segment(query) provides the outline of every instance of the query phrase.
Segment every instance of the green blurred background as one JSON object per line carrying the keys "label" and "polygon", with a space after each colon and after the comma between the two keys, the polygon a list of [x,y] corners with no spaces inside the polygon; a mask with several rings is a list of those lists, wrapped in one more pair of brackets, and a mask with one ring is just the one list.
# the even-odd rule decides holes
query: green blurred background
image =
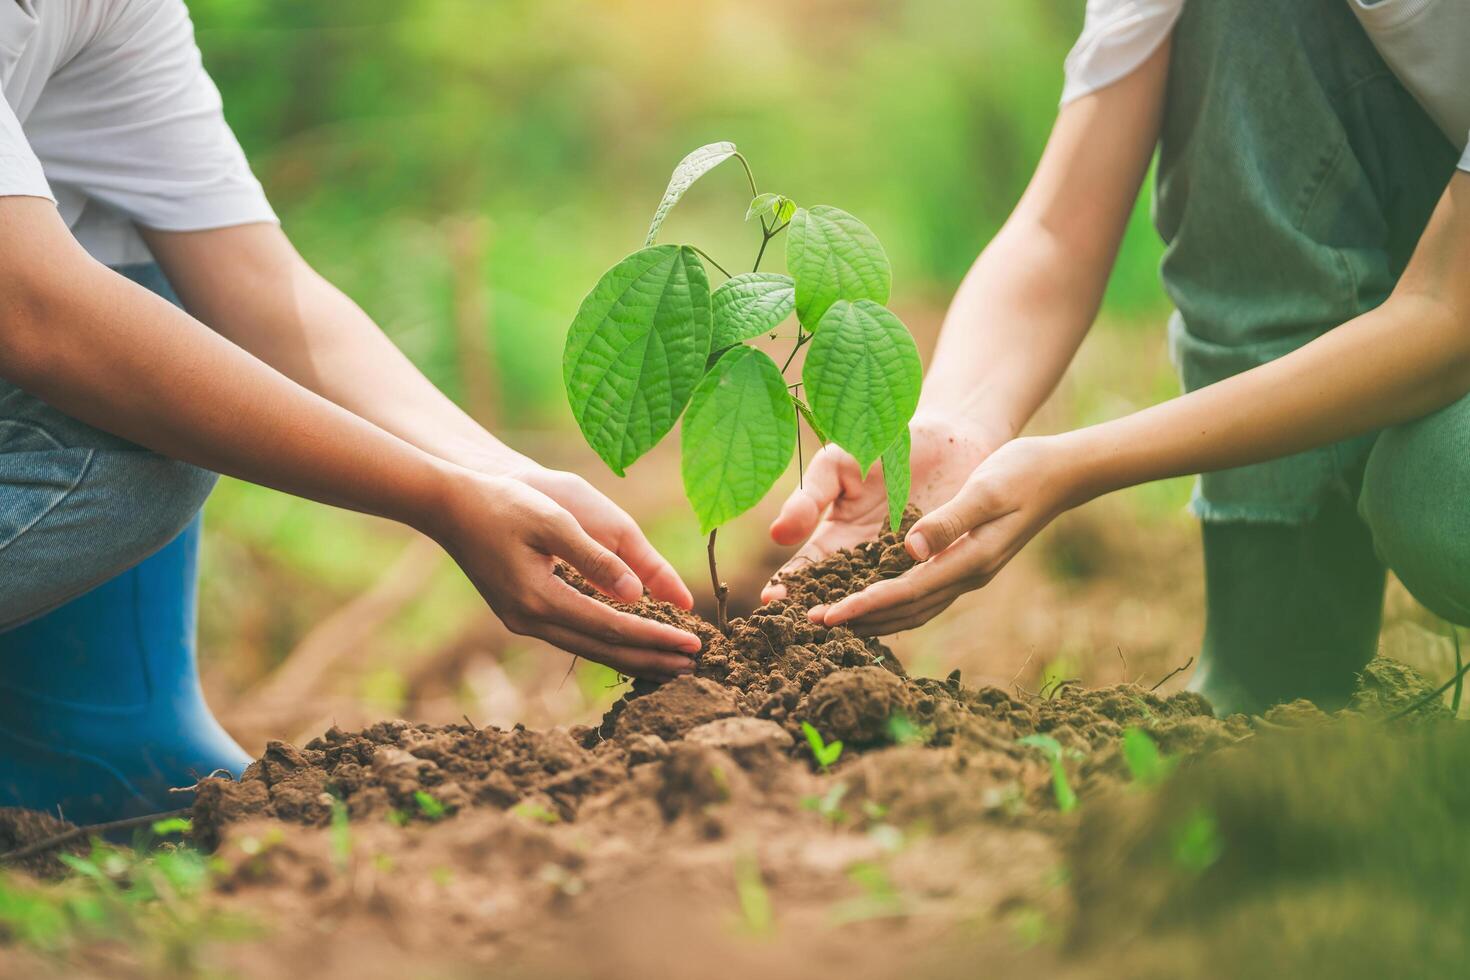
{"label": "green blurred background", "polygon": [[[434,381],[509,442],[550,464],[582,471],[629,508],[702,596],[702,538],[679,492],[676,455],[662,446],[621,483],[604,471],[574,431],[559,380],[563,333],[582,295],[610,263],[638,246],[671,167],[692,147],[723,138],[740,144],[764,189],[856,212],[879,233],[895,263],[894,303],[928,353],[948,295],[1019,196],[1053,122],[1063,59],[1082,22],[1082,0],[802,0],[316,0],[190,0],[200,44],[233,125],[293,239],[310,261],[357,300]],[[617,692],[610,674],[501,631],[451,564],[402,529],[226,480],[210,504],[202,624],[207,686],[228,723],[249,742],[387,714],[545,724],[588,719]],[[933,673],[959,666],[997,684],[1049,672],[1108,682],[1181,663],[1197,643],[1200,610],[1195,531],[1182,513],[1187,482],[1141,489],[1065,517],[993,586],[940,621],[894,643],[912,669]],[[1155,271],[1161,248],[1148,223],[1146,193],[1133,217],[1098,329],[1040,424],[1056,428],[1110,417],[1175,393],[1159,329],[1166,309]],[[688,194],[664,232],[745,265],[758,240],[742,219],[748,195],[739,169],[726,165]],[[722,536],[727,571],[747,605],[782,555],[762,534],[782,491]]]}

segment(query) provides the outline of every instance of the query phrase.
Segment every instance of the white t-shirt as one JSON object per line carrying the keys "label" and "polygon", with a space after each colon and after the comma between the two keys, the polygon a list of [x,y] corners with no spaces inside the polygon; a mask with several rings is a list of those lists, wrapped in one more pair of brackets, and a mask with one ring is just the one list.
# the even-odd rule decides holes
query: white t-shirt
{"label": "white t-shirt", "polygon": [[[1343,0],[1350,5],[1387,64],[1456,146],[1465,152],[1459,167],[1470,171],[1470,13],[1470,4],[1463,0]],[[1066,60],[1066,78],[1062,99],[1065,103],[1116,82],[1139,66],[1166,38],[1180,15],[1185,0],[1088,0],[1082,34]]]}
{"label": "white t-shirt", "polygon": [[113,265],[149,259],[134,225],[181,232],[277,220],[223,115],[219,93],[203,68],[184,0],[0,0],[0,196],[21,195],[52,199],[77,238],[97,260]]}

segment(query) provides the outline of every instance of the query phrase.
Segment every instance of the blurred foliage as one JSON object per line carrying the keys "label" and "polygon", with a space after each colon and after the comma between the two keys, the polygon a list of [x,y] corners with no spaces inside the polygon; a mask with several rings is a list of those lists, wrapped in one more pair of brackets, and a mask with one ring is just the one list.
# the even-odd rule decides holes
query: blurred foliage
{"label": "blurred foliage", "polygon": [[[583,292],[609,263],[634,247],[671,166],[690,148],[718,138],[734,139],[760,164],[762,185],[802,201],[832,200],[864,218],[888,244],[899,273],[895,302],[942,301],[1018,198],[1053,120],[1063,58],[1081,23],[1078,0],[1038,0],[1032,3],[845,0],[727,0],[675,5],[659,0],[352,0],[191,0],[200,43],[234,126],[292,234],[309,258],[376,315],[438,384],[457,395],[463,382],[449,320],[451,261],[442,219],[466,214],[487,217],[483,273],[491,292],[502,422],[516,427],[565,422],[557,379],[561,336]],[[747,198],[737,171],[698,187],[671,226],[671,237],[696,224],[717,257],[754,248],[739,221]],[[1139,210],[1108,303],[1113,314],[1153,312],[1161,303],[1154,270],[1160,247]]]}

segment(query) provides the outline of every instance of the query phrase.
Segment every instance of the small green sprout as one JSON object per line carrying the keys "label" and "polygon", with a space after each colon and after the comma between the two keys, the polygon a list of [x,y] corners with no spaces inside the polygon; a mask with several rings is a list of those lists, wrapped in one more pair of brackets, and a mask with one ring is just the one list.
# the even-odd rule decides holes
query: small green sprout
{"label": "small green sprout", "polygon": [[763,879],[758,860],[754,854],[747,851],[737,855],[734,864],[735,887],[744,927],[749,934],[760,937],[768,936],[773,930],[774,918],[771,900]]}
{"label": "small green sprout", "polygon": [[330,844],[333,863],[339,873],[347,871],[351,863],[353,844],[348,808],[344,801],[334,796],[332,800],[332,808],[330,826]]}
{"label": "small green sprout", "polygon": [[519,818],[550,825],[560,822],[560,816],[555,812],[540,804],[530,801],[522,801],[509,810],[510,814]]}
{"label": "small green sprout", "polygon": [[184,835],[189,834],[192,830],[192,822],[189,818],[181,817],[173,817],[153,822],[151,826],[152,834],[161,837],[165,837],[177,834]]}
{"label": "small green sprout", "polygon": [[404,810],[394,808],[387,811],[386,818],[389,823],[396,827],[402,828],[407,826],[411,820],[411,816]]}
{"label": "small green sprout", "polygon": [[424,790],[415,790],[414,799],[422,815],[429,821],[438,821],[447,816],[448,812],[445,804]]}
{"label": "small green sprout", "polygon": [[909,914],[909,904],[884,867],[880,863],[866,861],[856,863],[847,869],[848,878],[861,889],[862,895],[839,903],[832,908],[831,917],[836,923],[843,924],[887,918],[901,917]]}
{"label": "small green sprout", "polygon": [[801,798],[801,806],[805,809],[817,813],[834,826],[845,821],[848,815],[841,807],[841,803],[849,789],[846,782],[837,782],[829,788],[827,792],[821,796],[809,795]]}
{"label": "small green sprout", "polygon": [[1176,827],[1171,839],[1173,860],[1178,867],[1188,873],[1199,875],[1215,864],[1223,852],[1224,847],[1215,817],[1203,808],[1194,810],[1186,820]]}
{"label": "small green sprout", "polygon": [[886,726],[889,736],[894,743],[900,745],[927,745],[933,736],[904,714],[895,714],[887,720]]}
{"label": "small green sprout", "polygon": [[1077,808],[1078,799],[1068,780],[1064,763],[1065,751],[1060,743],[1052,736],[1041,734],[1033,734],[1018,739],[1017,744],[1038,749],[1047,757],[1051,765],[1054,794],[1058,809],[1065,814]]}
{"label": "small green sprout", "polygon": [[803,721],[801,727],[815,760],[823,771],[827,771],[829,767],[837,762],[843,752],[843,743],[839,740],[826,742],[816,728],[809,722]]}
{"label": "small green sprout", "polygon": [[1158,786],[1171,774],[1178,762],[1177,758],[1163,756],[1152,737],[1142,729],[1131,727],[1124,731],[1121,741],[1121,754],[1134,783],[1144,787]]}

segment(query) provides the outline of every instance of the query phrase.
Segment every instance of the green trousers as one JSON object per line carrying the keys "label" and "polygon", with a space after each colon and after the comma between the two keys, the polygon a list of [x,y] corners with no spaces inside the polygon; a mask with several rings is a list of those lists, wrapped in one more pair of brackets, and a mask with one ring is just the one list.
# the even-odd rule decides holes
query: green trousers
{"label": "green trousers", "polygon": [[1428,417],[1382,432],[1373,445],[1358,494],[1330,492],[1314,518],[1301,524],[1206,522],[1203,527],[1207,596],[1206,630],[1200,664],[1190,687],[1206,695],[1219,711],[1258,712],[1275,703],[1304,696],[1325,707],[1340,706],[1351,693],[1356,673],[1376,653],[1387,569],[1391,568],[1416,599],[1439,616],[1457,624],[1470,625],[1470,400],[1469,396]]}
{"label": "green trousers", "polygon": [[[1190,391],[1285,355],[1384,301],[1392,291],[1457,163],[1458,151],[1394,77],[1343,0],[1188,0],[1176,26],[1159,151],[1154,218],[1167,246],[1160,274],[1177,311],[1170,324],[1171,352]],[[1386,568],[1391,568],[1422,603],[1447,618],[1470,623],[1470,405],[1470,398],[1420,421],[1277,460],[1201,476],[1191,507],[1203,522],[1208,623],[1195,686],[1225,711],[1258,709],[1301,696],[1332,706],[1348,697],[1356,673],[1376,651]]]}

